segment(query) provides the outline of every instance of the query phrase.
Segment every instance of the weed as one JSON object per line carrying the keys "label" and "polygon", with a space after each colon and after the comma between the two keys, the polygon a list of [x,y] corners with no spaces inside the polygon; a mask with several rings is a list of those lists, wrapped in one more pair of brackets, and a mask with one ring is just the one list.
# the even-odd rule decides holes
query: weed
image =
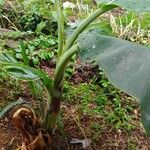
{"label": "weed", "polygon": [[[129,131],[135,128],[134,127],[130,122],[132,120],[132,116],[129,115],[131,114],[129,110],[133,110],[132,106],[127,110],[126,107],[129,106],[128,104],[124,105],[120,94],[117,89],[114,89],[114,92],[118,94],[112,94],[114,98],[111,98],[111,95],[105,92],[105,90],[99,89],[101,88],[97,85],[91,84],[81,84],[74,86],[66,82],[64,90],[64,96],[63,94],[64,100],[65,102],[71,104],[71,105],[75,105],[78,107],[78,111],[82,114],[87,114],[92,116],[95,115],[101,115],[106,122],[111,125],[111,128],[120,129],[125,129]],[[112,93],[112,89],[109,89],[110,90],[106,92]],[[76,93],[76,97],[75,95]]]}
{"label": "weed", "polygon": [[138,149],[136,141],[133,139],[128,139],[128,143],[127,147],[128,145],[128,150],[137,150]]}
{"label": "weed", "polygon": [[[56,52],[55,52],[57,41],[55,37],[49,36],[46,37],[41,35],[37,38],[31,41],[27,41],[25,45],[26,53],[28,57],[28,59],[31,61],[29,62],[34,64],[32,65],[38,65],[41,60],[51,60]],[[20,60],[23,60],[21,52],[21,47],[17,48],[16,47],[15,52],[16,58]]]}

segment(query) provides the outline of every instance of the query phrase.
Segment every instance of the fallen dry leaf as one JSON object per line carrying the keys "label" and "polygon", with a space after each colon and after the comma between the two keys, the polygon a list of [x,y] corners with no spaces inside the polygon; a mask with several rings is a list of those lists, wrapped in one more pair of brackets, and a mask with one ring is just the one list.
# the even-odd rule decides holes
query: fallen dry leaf
{"label": "fallen dry leaf", "polygon": [[27,108],[19,108],[14,114],[12,118],[15,125],[21,132],[23,136],[23,138],[21,150],[47,150],[51,142],[51,138],[49,133],[45,130],[41,128],[40,123],[35,114],[33,111]]}

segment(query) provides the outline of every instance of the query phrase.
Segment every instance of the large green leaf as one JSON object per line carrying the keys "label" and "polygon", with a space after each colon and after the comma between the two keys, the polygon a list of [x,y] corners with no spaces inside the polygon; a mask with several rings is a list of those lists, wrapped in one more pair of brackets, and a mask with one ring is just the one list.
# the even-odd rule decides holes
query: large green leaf
{"label": "large green leaf", "polygon": [[98,4],[99,3],[114,4],[118,5],[126,9],[131,10],[137,12],[149,12],[150,10],[150,0],[96,0]]}
{"label": "large green leaf", "polygon": [[101,35],[96,32],[92,30],[92,31],[87,32],[82,34],[81,35],[78,40],[79,46],[81,50],[80,55],[83,60],[90,61],[94,59],[95,59],[100,67],[106,74],[112,83],[121,89],[125,92],[139,100],[142,106],[143,118],[143,122],[145,127],[150,134],[150,48],[143,46],[127,41],[111,37],[105,35]]}
{"label": "large green leaf", "polygon": [[52,83],[52,79],[50,79],[48,75],[44,72],[42,70],[38,69],[28,66],[29,64],[27,57],[25,53],[25,48],[23,43],[21,43],[22,53],[24,61],[24,64],[20,63],[22,62],[17,62],[17,61],[13,56],[8,53],[0,53],[0,69],[5,72],[12,77],[16,79],[23,80],[27,80],[31,83],[30,81],[33,80],[38,82],[38,80],[41,80],[44,85],[48,88],[51,88]]}
{"label": "large green leaf", "polygon": [[39,71],[38,73],[37,70],[33,68],[26,66],[22,64],[5,64],[4,66],[3,64],[3,69],[6,70],[9,75],[17,79],[26,80],[36,80],[40,79]]}
{"label": "large green leaf", "polygon": [[23,80],[28,80],[26,81],[35,80],[41,80],[45,86],[50,88],[52,83],[52,79],[50,79],[48,75],[46,73],[39,69],[33,68],[19,63],[15,63],[9,64],[11,63],[7,63],[2,65],[2,69],[6,72],[12,77],[16,79]]}

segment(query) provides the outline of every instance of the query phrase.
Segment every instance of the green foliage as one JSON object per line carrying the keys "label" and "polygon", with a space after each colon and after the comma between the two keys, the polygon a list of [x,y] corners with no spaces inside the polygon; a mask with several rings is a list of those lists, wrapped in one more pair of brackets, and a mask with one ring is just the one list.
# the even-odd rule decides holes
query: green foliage
{"label": "green foliage", "polygon": [[[101,84],[97,85],[95,83],[91,83],[89,84],[85,83],[77,85],[73,85],[69,84],[66,82],[64,86],[64,93],[63,98],[65,102],[65,103],[75,105],[75,108],[78,108],[77,112],[79,112],[79,114],[86,114],[91,116],[95,116],[100,115],[109,127],[111,124],[111,128],[118,129],[125,129],[128,131],[132,130],[134,128],[132,124],[130,123],[132,120],[134,113],[134,104],[133,107],[130,103],[134,102],[133,101],[127,102],[129,100],[125,99],[121,100],[121,93],[110,84],[109,85],[109,86],[105,88],[100,88]],[[108,81],[105,77],[105,82],[109,82]],[[104,75],[100,75],[101,78]]]}
{"label": "green foliage", "polygon": [[32,35],[34,33],[30,31],[25,32],[17,31],[4,31],[6,32],[1,32],[0,34],[0,38],[3,38],[1,39],[5,38],[12,39],[16,40],[20,38],[24,38]]}
{"label": "green foliage", "polygon": [[[31,1],[21,1],[5,2],[5,6],[3,2],[1,11],[2,15],[0,15],[0,23],[2,28],[8,28],[8,26],[12,29],[23,31],[31,31],[42,32],[46,34],[56,33],[55,32],[55,30],[57,27],[55,15],[56,13],[54,10],[54,3],[49,0],[43,1],[33,0]],[[44,24],[42,23],[45,22]]]}
{"label": "green foliage", "polygon": [[150,88],[149,81],[149,61],[150,51],[148,47],[142,46],[129,42],[111,37],[99,34],[97,32],[93,31],[89,31],[89,32],[84,33],[80,36],[79,41],[81,50],[80,55],[83,60],[89,61],[93,59],[95,59],[97,62],[101,69],[103,69],[108,78],[118,87],[130,95],[140,100],[141,106],[142,106],[143,118],[143,122],[148,132],[149,130],[149,126],[150,124],[148,119],[149,109],[150,106],[148,98],[150,97],[149,92],[149,86]]}
{"label": "green foliage", "polygon": [[[20,3],[22,10],[23,8],[24,15],[23,15],[19,18],[19,22],[24,29],[27,30],[32,30],[37,32],[41,32],[42,31],[47,34],[48,33],[53,33],[56,27],[56,22],[54,14],[55,14],[53,7],[53,3],[49,0],[43,1],[34,0],[32,1],[24,1]],[[52,27],[53,25],[53,29]]]}
{"label": "green foliage", "polygon": [[98,4],[99,3],[104,3],[111,4],[115,4],[127,9],[127,10],[131,10],[137,12],[149,12],[150,10],[150,1],[148,0],[140,1],[142,0],[135,0],[137,1],[133,0],[96,0]]}
{"label": "green foliage", "polygon": [[[42,98],[43,90],[43,88],[40,81],[28,81],[30,87],[32,91],[36,98],[37,100],[38,98],[38,100]],[[24,65],[30,66],[29,65],[29,60],[27,56],[25,46],[23,42],[20,43],[20,44],[22,51],[21,51],[23,59]]]}
{"label": "green foliage", "polygon": [[[25,45],[26,54],[30,62],[34,64],[34,65],[38,65],[41,60],[49,60],[53,58],[57,44],[57,39],[54,37],[50,36],[46,36],[46,37],[41,35],[37,38],[31,41],[26,42]],[[22,60],[23,60],[22,50],[21,49],[21,44],[20,47],[15,49],[15,54],[17,59]]]}
{"label": "green foliage", "polygon": [[3,64],[3,69],[7,71],[9,74],[15,78],[21,79],[24,80],[36,80],[40,79],[40,76],[35,73],[37,72],[33,69],[23,65],[19,64],[5,64],[4,66]]}
{"label": "green foliage", "polygon": [[3,67],[3,70],[9,74],[11,76],[17,79],[30,81],[31,80],[39,80],[43,81],[44,84],[47,85],[51,84],[52,81],[45,72],[41,71],[43,70],[33,68],[19,63],[18,64],[16,63],[17,64],[13,63],[15,64],[5,63],[7,64],[3,64],[2,69]]}
{"label": "green foliage", "polygon": [[41,33],[41,32],[44,28],[46,26],[46,22],[40,22],[37,26],[36,30],[34,31],[38,34]]}
{"label": "green foliage", "polygon": [[17,106],[22,105],[27,103],[23,100],[22,99],[18,99],[18,100],[9,104],[4,108],[3,109],[0,113],[0,119],[2,119],[6,114],[7,112],[8,114],[8,110],[9,111]]}
{"label": "green foliage", "polygon": [[4,0],[0,0],[0,6],[3,6],[4,2]]}
{"label": "green foliage", "polygon": [[141,24],[141,28],[144,29],[149,29],[150,27],[150,13],[145,13],[142,15]]}
{"label": "green foliage", "polygon": [[16,63],[18,61],[13,57],[12,56],[12,55],[8,53],[0,53],[0,64],[7,63]]}

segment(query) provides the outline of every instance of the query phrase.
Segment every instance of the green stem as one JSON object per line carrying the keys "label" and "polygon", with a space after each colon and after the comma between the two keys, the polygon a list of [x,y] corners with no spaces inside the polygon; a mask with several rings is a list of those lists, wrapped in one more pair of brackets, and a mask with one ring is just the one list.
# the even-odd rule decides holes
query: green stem
{"label": "green stem", "polygon": [[102,7],[98,9],[94,12],[87,18],[84,20],[82,24],[78,27],[77,28],[69,38],[66,42],[66,44],[64,48],[64,51],[66,51],[71,48],[71,47],[74,43],[78,37],[81,32],[92,22],[99,16],[104,13],[108,11],[117,7],[119,6],[113,5],[105,5],[103,6]]}
{"label": "green stem", "polygon": [[56,0],[57,14],[58,29],[58,58],[62,55],[64,43],[64,19],[61,7],[61,3],[60,0]]}
{"label": "green stem", "polygon": [[44,121],[47,121],[45,125],[46,129],[50,130],[52,132],[54,129],[56,125],[56,124],[59,114],[60,107],[61,101],[60,97],[58,98],[56,98],[56,97],[52,99],[51,102],[51,103],[47,109],[47,113],[48,111],[47,116],[47,120]]}
{"label": "green stem", "polygon": [[106,5],[97,10],[90,16],[78,27],[67,41],[65,46],[64,48],[64,52],[65,52],[62,56],[63,50],[63,44],[62,40],[64,40],[63,30],[61,22],[62,16],[60,16],[61,12],[61,7],[59,1],[60,0],[56,0],[57,2],[58,12],[57,10],[58,16],[58,33],[59,43],[58,48],[59,46],[58,56],[60,57],[58,62],[56,66],[54,77],[54,81],[52,87],[51,91],[50,89],[49,91],[51,95],[51,103],[50,105],[48,101],[46,113],[46,118],[45,122],[46,128],[51,130],[52,131],[55,126],[59,114],[61,99],[62,85],[65,69],[70,59],[79,49],[78,45],[77,44],[73,46],[74,43],[78,37],[81,32],[94,20],[99,16],[104,13],[118,6],[113,5]]}
{"label": "green stem", "polygon": [[48,97],[47,103],[47,107],[46,109],[44,123],[45,127],[51,131],[53,131],[54,128],[56,124],[59,114],[60,106],[61,102],[62,86],[61,82],[62,83],[65,70],[66,67],[68,62],[73,55],[79,50],[77,45],[74,45],[71,49],[61,56],[58,63],[56,67],[54,81],[53,85],[50,91],[48,91],[49,99]]}
{"label": "green stem", "polygon": [[49,109],[51,101],[51,96],[50,91],[48,91],[50,89],[47,89],[47,97],[46,105],[44,117],[44,126],[47,130],[49,127],[48,128],[49,117]]}
{"label": "green stem", "polygon": [[57,65],[55,70],[54,81],[54,85],[55,87],[59,87],[61,84],[63,79],[64,73],[64,71],[68,62],[68,61],[78,50],[78,46],[76,45],[72,46],[77,38],[78,38],[79,34],[94,20],[99,16],[104,13],[107,12],[107,11],[117,7],[116,5],[107,5],[103,6],[99,9],[97,10],[86,19],[84,21],[74,32],[69,39],[68,39],[64,48],[64,51],[66,51],[60,58],[60,59]]}
{"label": "green stem", "polygon": [[64,73],[66,67],[68,62],[73,55],[79,50],[78,46],[77,44],[73,46],[70,48],[71,49],[66,52],[61,56],[59,61],[57,65],[55,70],[54,81],[54,87],[58,87],[57,88],[61,85],[63,79]]}

